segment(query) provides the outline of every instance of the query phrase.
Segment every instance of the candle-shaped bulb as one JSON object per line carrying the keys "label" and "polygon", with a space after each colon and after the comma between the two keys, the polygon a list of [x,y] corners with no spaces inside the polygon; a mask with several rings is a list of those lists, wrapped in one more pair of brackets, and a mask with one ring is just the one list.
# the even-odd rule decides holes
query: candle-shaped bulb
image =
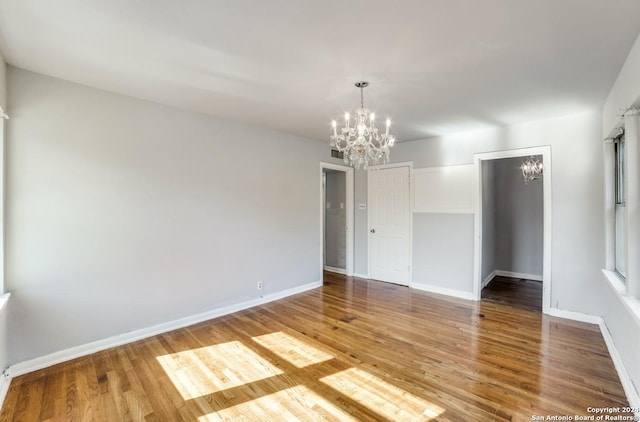
{"label": "candle-shaped bulb", "polygon": [[350,118],[350,115],[347,111],[345,114],[345,121],[348,122]]}
{"label": "candle-shaped bulb", "polygon": [[331,120],[333,121],[331,123],[333,128],[335,129],[337,126],[337,124],[335,120]]}
{"label": "candle-shaped bulb", "polygon": [[386,123],[386,136],[389,136],[389,131],[391,122],[389,118],[387,118]]}
{"label": "candle-shaped bulb", "polygon": [[332,120],[333,133],[335,138],[337,138],[337,132],[336,130],[337,124],[335,120]]}
{"label": "candle-shaped bulb", "polygon": [[372,123],[375,119],[375,113],[370,113],[370,120]]}

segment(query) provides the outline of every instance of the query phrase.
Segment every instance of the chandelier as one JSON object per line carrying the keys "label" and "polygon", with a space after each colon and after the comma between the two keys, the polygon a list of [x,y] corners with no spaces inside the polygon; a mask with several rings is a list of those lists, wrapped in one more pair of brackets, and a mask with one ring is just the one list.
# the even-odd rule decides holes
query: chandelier
{"label": "chandelier", "polygon": [[543,173],[543,163],[538,159],[532,156],[531,156],[523,162],[520,167],[525,183],[526,184],[531,181],[537,180],[542,177]]}
{"label": "chandelier", "polygon": [[378,129],[375,125],[375,114],[364,107],[363,90],[370,84],[364,80],[355,83],[356,87],[360,88],[361,94],[361,107],[355,110],[355,116],[352,127],[350,115],[347,111],[344,116],[344,125],[338,134],[336,119],[332,121],[333,135],[330,139],[330,145],[344,154],[344,161],[357,169],[388,162],[391,148],[395,142],[395,137],[389,134],[391,122],[388,117],[386,121],[386,130],[384,134],[380,134]]}

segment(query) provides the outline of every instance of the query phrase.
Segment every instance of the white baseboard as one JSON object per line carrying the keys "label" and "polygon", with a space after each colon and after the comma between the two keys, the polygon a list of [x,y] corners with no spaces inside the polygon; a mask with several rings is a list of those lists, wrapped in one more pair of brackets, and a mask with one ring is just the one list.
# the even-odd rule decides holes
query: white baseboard
{"label": "white baseboard", "polygon": [[468,292],[459,290],[445,288],[431,285],[423,283],[418,283],[414,282],[410,284],[411,288],[424,291],[451,296],[468,300],[474,300],[472,292]]}
{"label": "white baseboard", "polygon": [[215,309],[202,313],[159,324],[149,327],[110,337],[105,339],[92,342],[12,365],[7,371],[11,377],[15,377],[60,363],[118,346],[147,338],[153,336],[236,312],[320,287],[324,285],[322,281],[316,281],[247,301]]}
{"label": "white baseboard", "polygon": [[[0,409],[1,409],[9,389],[11,381],[10,373],[7,367],[0,375]],[[0,312],[7,313],[7,307],[9,299],[11,295],[9,292],[4,294],[0,295]],[[4,316],[2,317],[5,319],[8,317]]]}
{"label": "white baseboard", "polygon": [[[602,317],[599,325],[601,332],[607,346],[611,358],[613,362],[626,396],[629,402],[630,407],[637,409],[640,409],[640,397],[618,352],[613,341],[613,339]],[[636,412],[635,415],[640,421],[640,412]]]}
{"label": "white baseboard", "polygon": [[494,270],[495,276],[501,276],[513,278],[524,279],[538,281],[543,281],[543,279],[542,275],[528,274],[524,273],[520,273],[508,271],[498,270]]}
{"label": "white baseboard", "polygon": [[496,271],[494,269],[482,282],[481,289],[483,289],[494,279],[496,275]]}
{"label": "white baseboard", "polygon": [[353,277],[365,279],[369,279],[369,276],[366,274],[364,274],[354,273]]}
{"label": "white baseboard", "polygon": [[328,266],[324,266],[324,270],[327,271],[339,274],[346,275],[346,269],[343,269],[335,267]]}
{"label": "white baseboard", "polygon": [[[138,330],[78,346],[12,365],[0,379],[0,408],[4,401],[12,378],[73,359],[177,329],[222,316],[314,289],[322,286],[322,281],[317,281],[259,298],[228,306]],[[630,405],[635,408],[640,408],[640,396],[636,390],[612,339],[611,335],[602,317],[552,308],[548,310],[548,315],[599,325],[603,337]],[[470,300],[474,300],[471,292],[449,289],[422,283],[412,283],[410,287],[415,289]],[[368,278],[368,276],[361,274],[354,274],[355,277]]]}
{"label": "white baseboard", "polygon": [[600,316],[596,316],[579,312],[569,311],[555,308],[551,308],[545,313],[552,316],[583,322],[598,325],[604,321]]}
{"label": "white baseboard", "polygon": [[[619,378],[630,406],[634,408],[640,408],[640,397],[617,350],[612,337],[602,317],[577,312],[562,310],[556,308],[552,308],[548,310],[547,314],[567,319],[594,324],[598,325]],[[640,420],[640,413],[635,414]]]}
{"label": "white baseboard", "polygon": [[495,277],[500,276],[514,278],[531,280],[538,281],[543,281],[543,277],[540,275],[529,274],[512,272],[511,271],[497,270],[493,270],[482,282],[481,289],[484,289]]}
{"label": "white baseboard", "polygon": [[12,377],[8,376],[0,375],[0,409],[1,409],[9,389]]}

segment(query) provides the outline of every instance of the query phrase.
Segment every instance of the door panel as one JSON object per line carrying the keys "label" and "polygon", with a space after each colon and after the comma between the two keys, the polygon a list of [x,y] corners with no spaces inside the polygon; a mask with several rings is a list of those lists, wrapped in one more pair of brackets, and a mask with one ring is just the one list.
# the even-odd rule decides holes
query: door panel
{"label": "door panel", "polygon": [[371,247],[370,260],[370,278],[405,285],[409,285],[410,222],[409,167],[398,167],[396,168],[370,169],[368,175],[370,203],[369,243]]}

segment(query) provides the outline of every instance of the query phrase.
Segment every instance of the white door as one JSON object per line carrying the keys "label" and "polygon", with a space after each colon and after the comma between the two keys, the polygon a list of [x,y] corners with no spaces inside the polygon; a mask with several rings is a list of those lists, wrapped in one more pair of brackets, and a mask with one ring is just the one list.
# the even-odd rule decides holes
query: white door
{"label": "white door", "polygon": [[368,173],[369,199],[369,240],[370,278],[403,285],[409,285],[410,277],[410,220],[411,216],[409,186],[410,170],[408,166],[390,168],[370,169]]}

